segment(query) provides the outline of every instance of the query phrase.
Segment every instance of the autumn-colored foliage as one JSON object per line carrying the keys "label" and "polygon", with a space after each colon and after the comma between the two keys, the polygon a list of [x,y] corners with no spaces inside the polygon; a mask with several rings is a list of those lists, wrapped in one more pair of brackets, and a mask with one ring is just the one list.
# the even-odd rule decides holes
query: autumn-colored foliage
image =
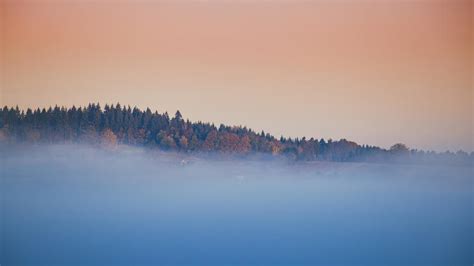
{"label": "autumn-colored foliage", "polygon": [[115,134],[113,133],[111,129],[108,128],[104,130],[104,131],[102,134],[102,143],[104,146],[112,148],[116,146],[117,144],[117,138]]}

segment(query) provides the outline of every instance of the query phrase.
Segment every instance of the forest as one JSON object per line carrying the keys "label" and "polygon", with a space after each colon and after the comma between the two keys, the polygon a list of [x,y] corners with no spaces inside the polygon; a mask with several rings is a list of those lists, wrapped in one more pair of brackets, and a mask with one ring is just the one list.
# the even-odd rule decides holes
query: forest
{"label": "forest", "polygon": [[374,162],[448,162],[464,164],[471,164],[474,160],[474,152],[468,153],[464,151],[436,153],[437,152],[412,149],[401,143],[395,144],[389,149],[366,145],[361,145],[345,139],[335,140],[330,139],[277,137],[265,132],[256,132],[244,126],[216,125],[199,121],[193,122],[184,119],[178,110],[172,118],[166,113],[153,112],[148,108],[144,111],[134,107],[117,105],[105,105],[103,109],[99,104],[90,104],[86,107],[56,107],[21,110],[17,107],[5,107],[0,110],[0,143],[45,143],[50,144],[73,143],[81,143],[111,147],[118,145],[131,145],[154,149],[187,153],[213,154],[217,153],[231,156],[244,157],[252,155],[267,155],[273,157],[283,157],[299,161]]}

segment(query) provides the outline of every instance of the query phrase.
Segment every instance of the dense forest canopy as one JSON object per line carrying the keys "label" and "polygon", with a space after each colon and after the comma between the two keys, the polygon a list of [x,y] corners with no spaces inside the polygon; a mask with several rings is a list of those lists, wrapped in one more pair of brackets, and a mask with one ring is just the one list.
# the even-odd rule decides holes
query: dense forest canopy
{"label": "dense forest canopy", "polygon": [[98,144],[112,146],[119,144],[134,145],[183,152],[210,153],[217,152],[237,156],[246,156],[252,154],[266,154],[274,156],[284,156],[295,160],[312,161],[316,160],[327,161],[348,161],[352,162],[363,161],[404,161],[413,160],[430,161],[447,160],[460,163],[472,163],[474,156],[473,151],[469,154],[463,151],[439,153],[410,149],[403,144],[396,144],[387,150],[376,146],[360,145],[354,142],[343,139],[337,141],[312,138],[277,138],[263,131],[259,133],[243,126],[227,126],[222,124],[218,127],[211,123],[193,122],[184,119],[178,110],[172,118],[166,113],[153,112],[148,108],[144,111],[135,107],[116,105],[105,105],[103,109],[99,104],[90,104],[86,107],[75,108],[53,107],[33,110],[29,109],[25,110],[6,106],[0,110],[0,142],[9,143],[23,142],[36,143],[79,143]]}

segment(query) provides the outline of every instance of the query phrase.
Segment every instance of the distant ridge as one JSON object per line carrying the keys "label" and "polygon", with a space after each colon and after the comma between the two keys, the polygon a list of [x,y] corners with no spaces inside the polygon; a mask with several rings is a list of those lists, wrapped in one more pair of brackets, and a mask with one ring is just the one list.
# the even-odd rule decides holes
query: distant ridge
{"label": "distant ridge", "polygon": [[215,152],[235,156],[245,156],[256,153],[267,154],[273,156],[283,156],[293,160],[306,161],[375,162],[429,162],[446,161],[460,163],[473,163],[474,152],[469,154],[463,151],[439,153],[410,149],[403,144],[396,144],[387,150],[376,146],[360,145],[354,142],[343,139],[337,141],[312,138],[308,139],[304,137],[295,139],[282,137],[278,139],[268,133],[262,132],[258,133],[246,127],[221,125],[217,128],[214,124],[199,122],[192,122],[183,119],[181,114],[178,110],[171,119],[167,112],[161,114],[152,111],[148,108],[144,111],[135,107],[116,105],[105,105],[103,109],[99,104],[90,104],[86,107],[52,107],[33,110],[29,109],[25,110],[6,106],[0,110],[0,142],[7,143],[25,142],[30,143],[79,143],[98,144],[106,146],[114,146],[118,144],[141,146],[153,149],[172,150],[182,152],[211,153]]}

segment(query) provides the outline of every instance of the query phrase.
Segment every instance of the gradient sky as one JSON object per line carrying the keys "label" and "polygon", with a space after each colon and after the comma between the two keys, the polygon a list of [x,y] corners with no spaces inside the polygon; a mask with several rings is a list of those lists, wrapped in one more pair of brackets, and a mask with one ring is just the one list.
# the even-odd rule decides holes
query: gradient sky
{"label": "gradient sky", "polygon": [[411,147],[441,151],[462,149],[473,151],[473,13],[473,2],[469,0],[411,0],[263,1],[103,1],[42,1],[0,0],[0,45],[1,105],[18,105],[22,108],[55,105],[83,105],[92,102],[124,104],[174,113],[178,108],[185,118],[234,125],[246,125],[258,131],[263,129],[275,135],[334,138],[346,138],[360,143],[387,147],[400,141]]}

